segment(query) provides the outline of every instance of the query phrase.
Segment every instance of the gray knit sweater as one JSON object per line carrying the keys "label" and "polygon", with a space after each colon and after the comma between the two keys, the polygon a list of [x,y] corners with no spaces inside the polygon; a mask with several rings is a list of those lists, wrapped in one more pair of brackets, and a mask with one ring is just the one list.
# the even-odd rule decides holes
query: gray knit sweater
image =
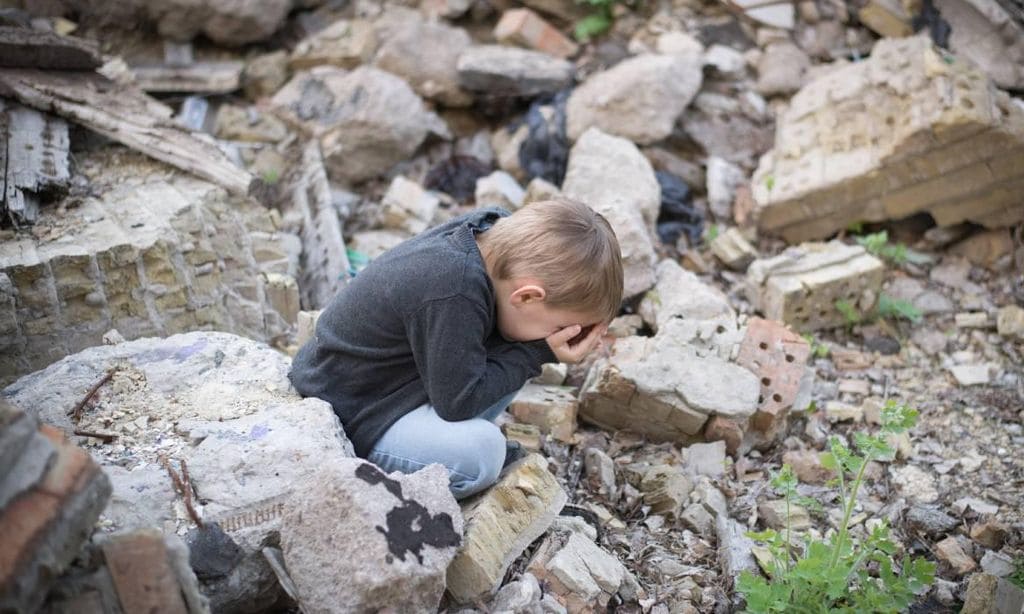
{"label": "gray knit sweater", "polygon": [[321,398],[331,403],[358,455],[365,457],[388,428],[402,416],[428,401],[442,418],[451,422],[473,418],[540,372],[541,364],[557,360],[545,340],[517,344],[503,339],[497,331],[494,290],[474,237],[509,212],[494,208],[474,211],[420,234],[375,259],[333,298],[316,325],[315,336],[296,354],[289,377],[299,394]]}

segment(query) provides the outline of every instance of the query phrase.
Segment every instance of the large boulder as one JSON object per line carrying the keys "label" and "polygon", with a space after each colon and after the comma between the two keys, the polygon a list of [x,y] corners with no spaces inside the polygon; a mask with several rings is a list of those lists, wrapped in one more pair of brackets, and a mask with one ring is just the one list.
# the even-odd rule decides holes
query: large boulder
{"label": "large boulder", "polygon": [[320,66],[298,74],[273,97],[272,104],[282,118],[320,142],[328,174],[335,181],[358,182],[383,174],[397,163],[410,157],[431,132],[446,137],[450,136],[444,121],[426,108],[422,100],[403,79],[377,68],[364,66],[350,72],[337,67]]}
{"label": "large boulder", "polygon": [[626,139],[609,135],[596,128],[591,128],[579,138],[570,153],[567,171],[562,187],[564,196],[584,202],[607,218],[615,231],[621,248],[624,268],[626,296],[634,296],[647,290],[653,285],[655,256],[652,237],[652,229],[659,211],[661,195],[660,188],[651,165],[635,145]]}
{"label": "large boulder", "polygon": [[387,475],[371,463],[358,459],[347,459],[324,465],[322,470],[299,483],[285,508],[281,531],[284,559],[290,576],[298,590],[298,599],[305,612],[358,612],[391,609],[402,612],[436,612],[445,588],[445,572],[462,540],[463,519],[458,505],[448,488],[448,471],[438,463],[408,476],[397,472]]}
{"label": "large boulder", "polygon": [[[259,602],[272,603],[280,595],[278,584],[261,551],[276,542],[283,502],[297,484],[326,464],[338,463],[354,454],[335,414],[324,400],[299,398],[286,379],[291,360],[264,344],[225,333],[195,332],[163,338],[150,338],[90,348],[22,378],[2,392],[11,403],[70,434],[77,429],[117,436],[111,444],[89,439],[88,449],[110,478],[114,494],[100,521],[108,530],[120,532],[149,526],[181,534],[195,524],[168,474],[168,466],[181,476],[187,468],[195,494],[191,504],[207,529],[194,529],[187,539],[193,548],[193,562],[215,611],[251,611]],[[76,425],[67,413],[111,368],[115,370],[109,382],[102,385]],[[218,552],[235,552],[222,561],[203,560]],[[217,547],[203,547],[213,539]]]}
{"label": "large boulder", "polygon": [[622,61],[609,69],[595,74],[574,90],[567,103],[567,134],[573,142],[593,126],[607,133],[625,138],[640,144],[647,144],[662,140],[672,133],[676,120],[700,89],[702,81],[702,60],[699,53],[672,55],[645,54]]}

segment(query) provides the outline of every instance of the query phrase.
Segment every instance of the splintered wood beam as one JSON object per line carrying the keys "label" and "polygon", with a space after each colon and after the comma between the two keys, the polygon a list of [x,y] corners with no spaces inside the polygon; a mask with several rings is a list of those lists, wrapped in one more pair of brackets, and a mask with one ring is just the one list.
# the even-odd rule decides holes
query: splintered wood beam
{"label": "splintered wood beam", "polygon": [[34,29],[8,26],[0,26],[0,67],[66,70],[92,70],[101,66],[102,60],[96,44],[87,40]]}
{"label": "splintered wood beam", "polygon": [[217,184],[233,194],[266,198],[266,190],[263,182],[229,160],[210,137],[186,131],[172,121],[172,110],[132,86],[120,85],[96,73],[15,69],[0,69],[0,96],[12,97],[23,104],[45,112],[56,114],[163,162]]}
{"label": "splintered wood beam", "polygon": [[65,189],[70,178],[68,124],[61,118],[52,116],[10,101],[0,100],[0,212],[16,226],[35,222],[38,214],[39,196],[45,193],[59,193]]}

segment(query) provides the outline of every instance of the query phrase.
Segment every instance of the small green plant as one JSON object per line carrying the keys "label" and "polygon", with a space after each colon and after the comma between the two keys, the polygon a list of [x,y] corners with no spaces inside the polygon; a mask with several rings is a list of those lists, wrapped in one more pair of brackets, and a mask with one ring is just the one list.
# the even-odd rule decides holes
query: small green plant
{"label": "small green plant", "polygon": [[1022,589],[1024,589],[1024,555],[1014,557],[1013,563],[1014,571],[1008,576],[1008,580]]}
{"label": "small green plant", "polygon": [[805,333],[803,337],[810,347],[811,351],[811,355],[817,358],[826,358],[830,353],[828,346],[819,342],[811,333]]}
{"label": "small green plant", "polygon": [[907,261],[908,257],[907,247],[901,243],[893,244],[889,243],[887,230],[862,236],[856,238],[857,242],[862,246],[870,253],[880,257],[895,264],[901,264]]}
{"label": "small green plant", "polygon": [[706,242],[710,243],[716,239],[719,235],[720,230],[717,224],[713,224],[708,227],[705,237]]}
{"label": "small green plant", "polygon": [[268,169],[263,172],[262,177],[263,181],[268,184],[272,185],[277,183],[280,177],[280,172],[276,169]]}
{"label": "small green plant", "polygon": [[766,176],[764,181],[766,187],[769,192],[773,190],[775,183],[775,176],[771,175]]}
{"label": "small green plant", "polygon": [[935,565],[923,559],[904,557],[900,565],[894,559],[897,549],[884,522],[877,524],[863,541],[854,540],[849,533],[849,524],[866,468],[870,461],[893,454],[886,437],[908,430],[916,421],[917,411],[889,400],[882,412],[882,427],[874,436],[860,431],[853,436],[858,454],[836,437],[829,439],[829,452],[821,454],[822,465],[836,472],[837,478],[831,482],[839,491],[842,518],[837,530],[823,539],[805,537],[801,554],[794,556],[789,519],[790,502],[810,504],[807,498],[798,495],[792,469],[787,465],[772,479],[772,486],[785,496],[787,504],[787,524],[784,536],[773,530],[747,534],[753,539],[767,544],[772,561],[769,580],[748,571],[741,573],[735,589],[746,598],[747,612],[758,614],[799,612],[806,613],[844,612],[850,614],[862,612],[894,613],[903,611],[915,600],[915,595],[933,582]]}
{"label": "small green plant", "polygon": [[613,8],[619,0],[577,0],[579,4],[584,4],[590,7],[590,13],[575,23],[574,30],[574,36],[580,43],[586,43],[608,30],[614,22]]}
{"label": "small green plant", "polygon": [[862,321],[862,316],[858,309],[853,304],[846,300],[836,300],[834,304],[836,309],[844,318],[848,326],[852,326]]}
{"label": "small green plant", "polygon": [[920,322],[923,316],[921,311],[908,301],[893,298],[885,294],[880,294],[876,310],[878,316],[885,318],[899,319],[902,318],[914,323]]}

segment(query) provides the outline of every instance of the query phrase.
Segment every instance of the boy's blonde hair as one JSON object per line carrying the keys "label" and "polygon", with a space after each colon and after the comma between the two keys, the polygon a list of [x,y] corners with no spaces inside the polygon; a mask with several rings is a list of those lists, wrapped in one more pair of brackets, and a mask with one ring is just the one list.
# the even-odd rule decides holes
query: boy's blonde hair
{"label": "boy's blonde hair", "polygon": [[489,264],[493,274],[503,280],[532,276],[541,282],[546,292],[545,304],[552,307],[595,313],[605,321],[613,319],[620,309],[623,292],[623,275],[620,247],[613,229],[605,218],[583,203],[563,197],[531,203],[507,217],[500,219],[481,237],[487,250]]}

